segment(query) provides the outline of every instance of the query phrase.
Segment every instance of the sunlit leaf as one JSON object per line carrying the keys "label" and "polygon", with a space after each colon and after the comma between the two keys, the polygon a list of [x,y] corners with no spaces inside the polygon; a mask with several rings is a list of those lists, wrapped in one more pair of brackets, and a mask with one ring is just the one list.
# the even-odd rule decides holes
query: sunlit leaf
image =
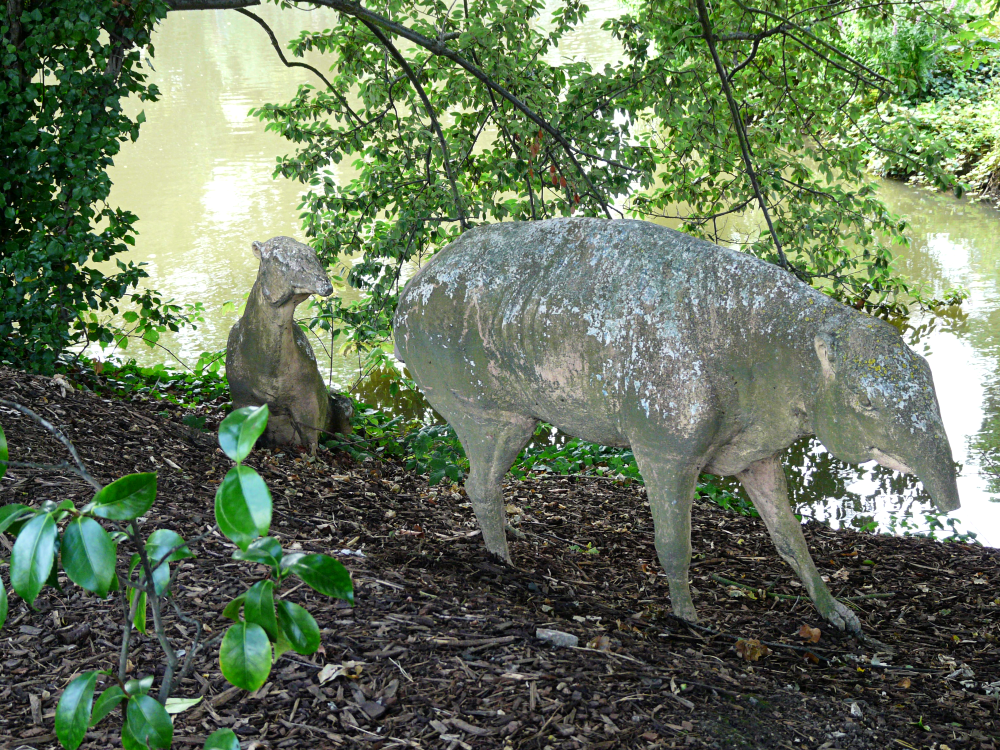
{"label": "sunlit leaf", "polygon": [[219,428],[219,442],[222,449],[227,456],[237,463],[242,462],[249,454],[258,438],[265,430],[268,418],[268,408],[266,404],[259,407],[245,407],[235,410],[223,420]]}
{"label": "sunlit leaf", "polygon": [[220,664],[223,675],[233,685],[249,691],[254,691],[261,687],[266,680],[271,668],[271,644],[263,628],[256,624],[240,622],[230,626],[223,639],[220,650]]}
{"label": "sunlit leaf", "polygon": [[99,517],[114,520],[131,520],[143,515],[151,508],[155,501],[157,489],[157,475],[153,473],[138,473],[124,476],[100,490],[93,499],[93,514]]}
{"label": "sunlit leaf", "polygon": [[60,743],[68,750],[76,750],[84,738],[90,719],[98,671],[89,671],[71,681],[64,690],[57,706],[55,720],[55,730]]}
{"label": "sunlit leaf", "polygon": [[106,531],[93,519],[81,516],[71,520],[64,530],[61,548],[62,566],[70,580],[87,590],[95,593],[103,599],[110,589],[115,575],[116,553],[116,546]]}
{"label": "sunlit leaf", "polygon": [[52,514],[39,514],[29,521],[21,530],[16,539],[11,556],[10,571],[11,584],[16,593],[32,606],[35,599],[49,577],[54,561],[57,530]]}
{"label": "sunlit leaf", "polygon": [[282,632],[296,652],[305,655],[315,653],[320,643],[320,633],[318,625],[310,613],[302,607],[292,602],[280,601],[277,605],[278,622]]}

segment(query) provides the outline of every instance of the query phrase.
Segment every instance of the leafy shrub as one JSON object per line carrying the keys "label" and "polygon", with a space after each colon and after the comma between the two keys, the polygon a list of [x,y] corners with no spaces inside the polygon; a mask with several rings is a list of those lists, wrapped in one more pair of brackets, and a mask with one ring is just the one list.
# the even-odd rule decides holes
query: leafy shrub
{"label": "leafy shrub", "polygon": [[[9,564],[12,589],[31,607],[45,584],[56,584],[59,565],[71,581],[102,598],[115,591],[124,598],[125,617],[117,678],[95,701],[98,676],[111,674],[105,670],[86,671],[68,683],[56,707],[55,734],[63,748],[77,750],[89,727],[97,724],[119,705],[123,711],[122,744],[126,750],[171,747],[170,693],[191,670],[195,654],[204,649],[202,624],[194,620],[197,630],[184,652],[175,649],[161,619],[177,573],[171,574],[170,564],[194,556],[186,542],[172,530],[158,529],[144,539],[137,520],[151,509],[156,499],[156,473],[129,474],[102,488],[90,475],[63,435],[27,408],[13,402],[3,401],[48,429],[74,454],[75,471],[97,489],[92,501],[77,509],[71,500],[43,502],[37,509],[13,503],[0,508],[0,531],[16,536]],[[268,409],[264,407],[234,410],[219,426],[219,444],[235,464],[219,486],[215,503],[216,526],[238,547],[232,558],[263,565],[269,573],[223,609],[223,616],[235,621],[221,637],[220,671],[231,684],[252,692],[265,683],[273,662],[289,650],[306,655],[314,653],[320,645],[319,626],[308,611],[293,602],[277,598],[281,585],[294,576],[319,593],[353,602],[353,586],[348,572],[340,562],[323,554],[285,553],[276,539],[267,536],[272,514],[271,494],[259,473],[242,463],[267,425]],[[155,676],[125,679],[133,627],[146,635],[151,611],[154,634],[163,652],[165,667],[156,699],[151,694]],[[220,729],[206,740],[205,750],[235,750],[240,746],[233,730]],[[119,576],[118,547],[126,542],[133,550],[125,576]],[[10,464],[5,435],[0,427],[0,478]],[[0,584],[0,629],[7,619],[8,607],[6,588]],[[192,706],[197,700],[175,701],[173,709]],[[192,622],[171,602],[180,618]]]}

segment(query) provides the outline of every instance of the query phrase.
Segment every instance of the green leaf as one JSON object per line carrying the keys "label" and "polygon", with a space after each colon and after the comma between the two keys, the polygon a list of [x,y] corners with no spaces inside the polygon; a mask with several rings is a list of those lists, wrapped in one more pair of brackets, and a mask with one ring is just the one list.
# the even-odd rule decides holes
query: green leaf
{"label": "green leaf", "polygon": [[246,593],[237,597],[228,604],[224,609],[221,616],[234,621],[238,621],[240,618],[240,612],[244,604],[246,597]]}
{"label": "green leaf", "polygon": [[315,653],[320,644],[320,634],[318,625],[310,613],[302,607],[294,603],[286,601],[280,601],[277,605],[277,614],[280,627],[294,651],[300,654],[307,655]]}
{"label": "green leaf", "polygon": [[308,554],[294,561],[288,568],[292,572],[301,578],[305,583],[316,591],[325,595],[346,600],[353,605],[354,601],[353,585],[349,572],[342,563],[324,554]]}
{"label": "green leaf", "polygon": [[35,512],[30,508],[21,504],[14,503],[0,507],[0,533],[4,532],[13,524],[25,515]]}
{"label": "green leaf", "polygon": [[120,703],[128,697],[119,685],[112,685],[105,690],[98,698],[94,704],[92,715],[89,724],[91,727],[95,726],[104,718]]}
{"label": "green leaf", "polygon": [[256,562],[271,566],[275,571],[279,569],[283,553],[279,542],[271,537],[264,537],[251,543],[246,550],[238,550],[231,555],[235,559]]}
{"label": "green leaf", "polygon": [[242,550],[246,550],[251,542],[261,536],[266,535],[271,521],[272,505],[271,496],[266,484],[257,472],[250,467],[239,465],[227,472],[216,494],[215,507],[216,520],[220,530]]}
{"label": "green leaf", "polygon": [[77,517],[68,524],[64,531],[61,548],[62,566],[70,580],[85,589],[95,593],[102,598],[106,597],[114,578],[117,551],[116,546],[106,531],[93,518]]}
{"label": "green leaf", "polygon": [[93,500],[93,514],[99,517],[114,520],[131,520],[137,518],[147,512],[155,502],[157,487],[157,475],[153,473],[138,473],[125,476],[106,486],[96,494]]}
{"label": "green leaf", "polygon": [[8,599],[5,587],[0,580],[0,628],[1,630],[6,621],[8,613]]}
{"label": "green leaf", "polygon": [[182,537],[175,532],[167,529],[158,529],[151,534],[147,540],[145,547],[152,566],[156,566],[166,555],[166,561],[171,562],[194,557],[194,555],[187,546]]}
{"label": "green leaf", "polygon": [[[134,608],[133,622],[137,630],[143,634],[147,634],[147,610],[148,606],[147,595],[145,591],[139,591],[138,589],[130,588],[128,593],[128,597],[130,608]],[[138,605],[135,605],[135,599],[137,595],[139,599]]]}
{"label": "green leaf", "polygon": [[39,514],[26,524],[18,535],[13,548],[10,566],[10,575],[12,588],[31,606],[46,581],[53,566],[57,529],[51,514]]}
{"label": "green leaf", "polygon": [[220,665],[222,673],[230,683],[245,690],[254,691],[261,687],[266,680],[271,668],[271,646],[266,632],[257,624],[240,622],[231,626],[225,634],[220,649]]}
{"label": "green leaf", "polygon": [[6,474],[7,468],[7,462],[9,459],[8,447],[4,431],[3,430],[2,425],[0,425],[0,479]]}
{"label": "green leaf", "polygon": [[202,701],[202,696],[194,698],[166,698],[165,708],[168,714],[178,714],[195,706]]}
{"label": "green leaf", "polygon": [[139,679],[129,679],[125,684],[125,693],[130,697],[135,697],[148,694],[152,686],[154,677],[151,674]]}
{"label": "green leaf", "polygon": [[223,420],[219,428],[219,442],[222,449],[233,461],[240,463],[248,456],[258,438],[265,430],[268,418],[268,408],[266,404],[259,407],[245,407],[235,410]]}
{"label": "green leaf", "polygon": [[172,741],[173,725],[167,712],[161,704],[148,695],[142,695],[129,700],[127,710],[127,720],[131,733],[137,741],[151,748],[169,749]]}
{"label": "green leaf", "polygon": [[276,640],[278,633],[278,626],[275,614],[275,605],[273,595],[273,582],[269,580],[264,580],[256,583],[247,591],[244,609],[244,617],[246,621],[260,625],[267,633],[271,641]]}
{"label": "green leaf", "polygon": [[64,690],[57,706],[55,720],[55,732],[62,746],[68,750],[76,750],[84,738],[90,719],[98,671],[91,671],[82,674],[70,682]]}
{"label": "green leaf", "polygon": [[240,745],[237,735],[230,729],[224,728],[216,731],[207,737],[203,750],[240,750]]}

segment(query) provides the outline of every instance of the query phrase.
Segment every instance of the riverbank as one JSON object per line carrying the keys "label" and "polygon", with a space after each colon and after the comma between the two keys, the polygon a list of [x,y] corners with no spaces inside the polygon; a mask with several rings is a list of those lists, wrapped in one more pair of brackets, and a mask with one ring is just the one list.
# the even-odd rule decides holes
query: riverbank
{"label": "riverbank", "polygon": [[[471,510],[462,492],[428,486],[427,479],[394,462],[362,461],[322,450],[315,460],[295,452],[257,450],[249,461],[264,475],[274,496],[275,532],[284,546],[336,554],[352,570],[358,599],[354,608],[299,590],[291,598],[307,603],[322,628],[322,649],[313,659],[287,655],[275,665],[269,684],[253,695],[228,687],[213,654],[201,661],[180,695],[205,697],[200,705],[175,717],[175,748],[195,745],[217,727],[228,726],[261,748],[374,746],[473,747],[840,748],[997,748],[1000,677],[1000,552],[979,547],[805,527],[813,556],[837,595],[852,598],[867,633],[888,646],[876,649],[827,631],[757,521],[699,502],[694,519],[693,594],[703,625],[697,629],[674,620],[653,548],[651,523],[642,488],[601,478],[556,477],[507,483],[508,511],[526,537],[511,543],[517,568],[499,567],[484,554]],[[184,423],[191,411],[159,401],[103,399],[44,378],[0,369],[0,392],[37,410],[64,428],[95,475],[104,483],[131,471],[158,471],[160,499],[143,523],[195,538],[211,523],[214,492],[229,465],[211,436]],[[46,587],[32,612],[14,597],[0,647],[0,744],[54,749],[51,715],[63,687],[78,670],[110,667],[116,658],[118,602],[96,600],[69,583],[62,592]],[[197,557],[180,565],[177,600],[215,631],[224,626],[220,611],[251,570],[227,564],[232,550],[224,538],[212,534],[192,547]],[[16,468],[0,482],[0,503],[89,498],[87,488],[74,477]],[[52,464],[65,458],[57,442],[17,414],[1,411],[12,458]],[[539,626],[577,635],[581,649],[556,649],[534,638]],[[138,635],[134,673],[154,673],[156,649]],[[118,734],[113,720],[88,733],[83,748],[107,748]],[[804,624],[822,631],[815,645],[799,635]],[[217,410],[198,414],[207,430],[223,415]]]}

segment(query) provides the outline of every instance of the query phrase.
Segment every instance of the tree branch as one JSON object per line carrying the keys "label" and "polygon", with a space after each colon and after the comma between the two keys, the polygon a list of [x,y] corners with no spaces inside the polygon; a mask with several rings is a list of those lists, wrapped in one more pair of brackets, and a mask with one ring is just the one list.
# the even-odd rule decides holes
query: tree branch
{"label": "tree branch", "polygon": [[205,10],[236,9],[260,5],[262,0],[167,0],[168,11]]}
{"label": "tree branch", "polygon": [[594,186],[586,172],[576,158],[576,153],[589,158],[600,159],[600,157],[581,151],[572,145],[559,130],[535,112],[516,96],[497,83],[482,70],[457,53],[445,46],[442,42],[425,36],[407,27],[392,21],[349,0],[309,0],[312,4],[331,8],[351,17],[367,22],[406,39],[436,55],[444,57],[456,63],[489,88],[511,103],[535,124],[559,143],[580,175],[592,196],[598,201],[608,218],[613,218],[607,202]]}
{"label": "tree branch", "polygon": [[736,130],[744,164],[754,192],[763,214],[776,249],[780,266],[788,271],[792,270],[785,255],[780,241],[775,229],[753,165],[749,143],[739,110],[729,85],[729,79],[717,51],[710,21],[704,0],[696,0],[697,9],[705,40],[715,65],[722,89],[728,103],[734,126]]}
{"label": "tree branch", "polygon": [[255,14],[240,7],[234,9],[239,13],[253,20],[263,28],[270,39],[272,45],[283,64],[288,68],[297,67],[309,70],[322,80],[327,89],[334,95],[348,114],[360,125],[364,124],[360,118],[353,110],[344,96],[336,90],[327,78],[316,68],[304,62],[288,61],[285,56],[275,35],[267,23],[261,18]]}
{"label": "tree branch", "polygon": [[379,41],[402,69],[416,90],[430,119],[433,130],[439,141],[442,151],[443,165],[452,193],[453,199],[460,221],[462,230],[468,229],[468,224],[450,161],[450,155],[446,140],[438,122],[434,108],[417,76],[409,64],[392,42],[372,23],[364,19],[359,19]]}

